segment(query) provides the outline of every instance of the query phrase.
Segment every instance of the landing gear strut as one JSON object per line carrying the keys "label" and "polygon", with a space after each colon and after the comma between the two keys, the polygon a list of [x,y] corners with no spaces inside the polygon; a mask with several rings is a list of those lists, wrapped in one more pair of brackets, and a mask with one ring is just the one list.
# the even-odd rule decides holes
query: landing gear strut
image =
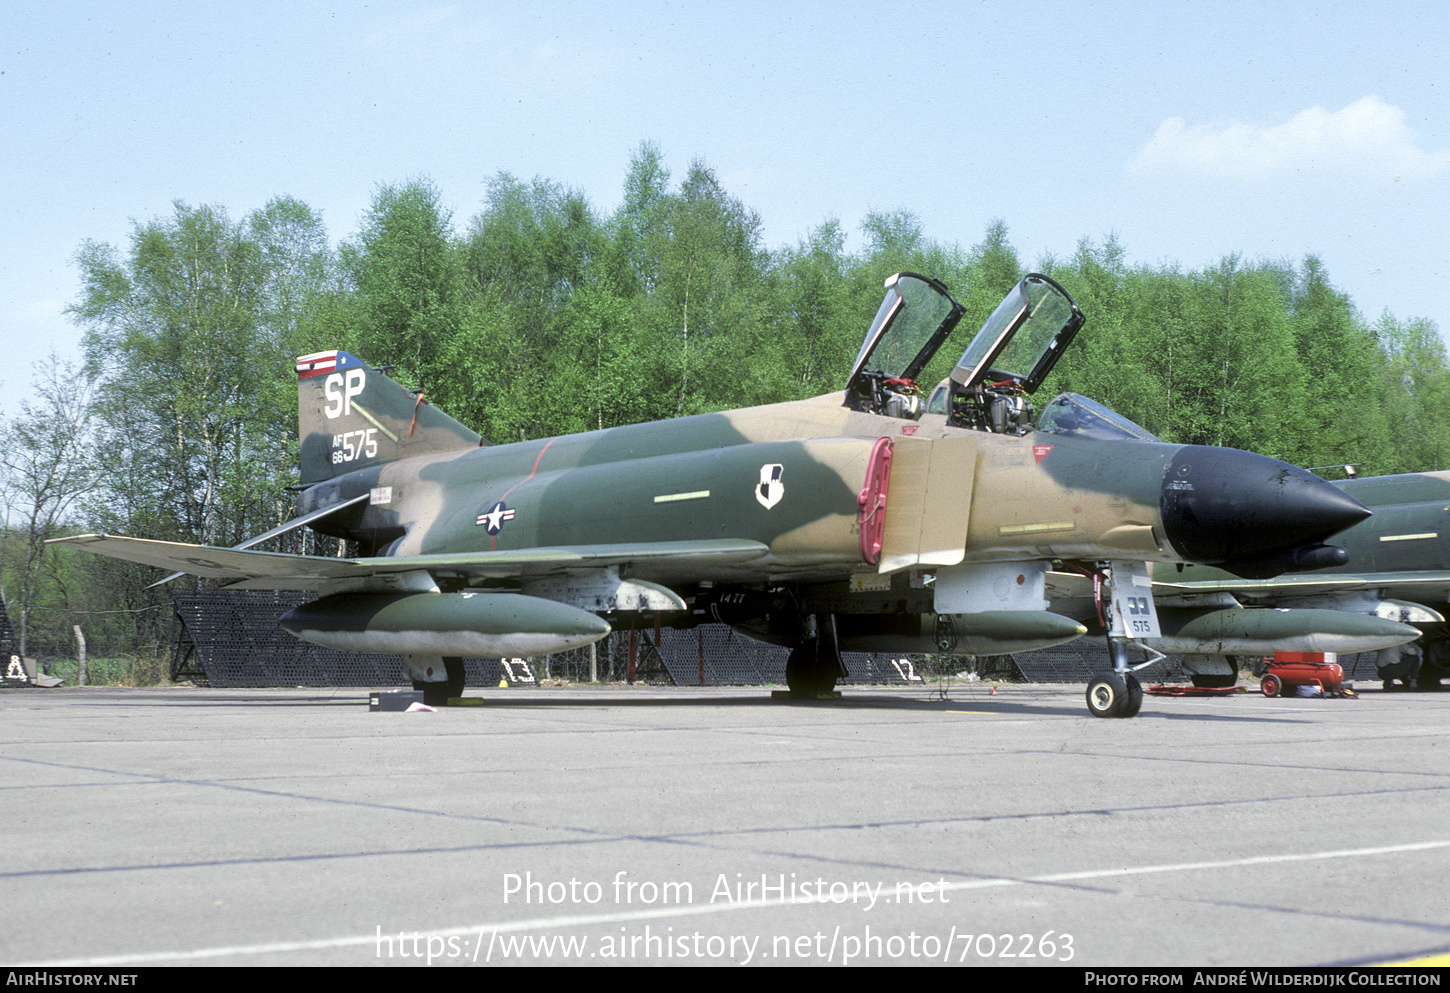
{"label": "landing gear strut", "polygon": [[446,706],[451,698],[462,696],[465,680],[465,671],[462,657],[442,657],[446,677],[446,681],[435,681],[413,680],[413,690],[423,692],[423,702],[432,707]]}
{"label": "landing gear strut", "polygon": [[786,664],[786,681],[791,694],[798,697],[809,697],[832,691],[837,680],[848,675],[841,659],[833,614],[812,615],[807,626],[807,637],[791,651]]}
{"label": "landing gear strut", "polygon": [[[1133,671],[1164,659],[1162,654],[1147,646],[1146,639],[1162,637],[1151,593],[1151,572],[1148,562],[1115,561],[1099,565],[1084,573],[1094,577],[1094,596],[1101,620],[1107,630],[1107,645],[1112,664],[1112,672],[1096,675],[1085,690],[1089,713],[1099,718],[1129,718],[1138,715],[1143,701],[1143,690]],[[1148,657],[1147,661],[1133,666],[1128,657],[1128,644],[1137,645]],[[1110,604],[1103,604],[1103,585],[1111,594]]]}

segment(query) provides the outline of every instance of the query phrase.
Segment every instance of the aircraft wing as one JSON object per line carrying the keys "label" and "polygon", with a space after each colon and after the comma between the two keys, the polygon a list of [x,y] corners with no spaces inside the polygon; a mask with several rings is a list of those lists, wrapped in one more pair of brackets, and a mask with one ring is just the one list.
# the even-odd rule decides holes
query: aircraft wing
{"label": "aircraft wing", "polygon": [[1046,575],[1045,588],[1046,596],[1051,600],[1079,600],[1092,598],[1092,581],[1089,577],[1074,573],[1068,573],[1051,570]]}
{"label": "aircraft wing", "polygon": [[769,547],[753,540],[729,539],[592,545],[410,556],[346,559],[226,548],[99,534],[88,534],[49,541],[94,553],[226,582],[229,588],[249,589],[308,590],[324,585],[343,584],[422,570],[471,579],[497,579],[591,570],[633,563],[667,564],[681,568],[733,566],[765,557]]}
{"label": "aircraft wing", "polygon": [[1370,572],[1346,574],[1288,574],[1265,580],[1226,578],[1200,581],[1176,582],[1154,581],[1154,596],[1190,596],[1221,592],[1257,600],[1269,600],[1290,597],[1299,598],[1366,590],[1375,590],[1412,600],[1425,599],[1444,602],[1450,595],[1450,569],[1394,572]]}
{"label": "aircraft wing", "polygon": [[[1226,594],[1256,602],[1293,598],[1297,599],[1373,590],[1408,599],[1443,602],[1450,598],[1450,570],[1425,570],[1419,571],[1344,573],[1310,573],[1286,574],[1268,579],[1242,579],[1225,573],[1213,579],[1181,581],[1154,577],[1153,596],[1161,606],[1193,606],[1211,594]],[[1081,575],[1051,571],[1047,578],[1047,596],[1053,601],[1090,601],[1092,597],[1092,580]],[[1167,569],[1160,569],[1159,574],[1175,575]]]}

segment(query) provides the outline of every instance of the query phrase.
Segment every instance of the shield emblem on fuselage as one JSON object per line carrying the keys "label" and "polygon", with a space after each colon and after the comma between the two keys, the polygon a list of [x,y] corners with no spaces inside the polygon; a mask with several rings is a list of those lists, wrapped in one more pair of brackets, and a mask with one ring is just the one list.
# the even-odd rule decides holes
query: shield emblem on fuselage
{"label": "shield emblem on fuselage", "polygon": [[781,479],[783,472],[783,464],[768,464],[761,467],[760,480],[755,492],[757,501],[767,509],[773,508],[783,497],[784,488]]}

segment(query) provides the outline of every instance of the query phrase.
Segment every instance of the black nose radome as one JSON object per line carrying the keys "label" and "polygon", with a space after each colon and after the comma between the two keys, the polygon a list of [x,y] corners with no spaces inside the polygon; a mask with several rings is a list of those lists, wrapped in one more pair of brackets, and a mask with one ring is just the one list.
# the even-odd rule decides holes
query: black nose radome
{"label": "black nose radome", "polygon": [[1176,454],[1162,485],[1160,508],[1166,534],[1175,550],[1190,562],[1220,563],[1259,558],[1316,543],[1370,516],[1370,510],[1345,492],[1307,471],[1269,457],[1232,449],[1187,445]]}

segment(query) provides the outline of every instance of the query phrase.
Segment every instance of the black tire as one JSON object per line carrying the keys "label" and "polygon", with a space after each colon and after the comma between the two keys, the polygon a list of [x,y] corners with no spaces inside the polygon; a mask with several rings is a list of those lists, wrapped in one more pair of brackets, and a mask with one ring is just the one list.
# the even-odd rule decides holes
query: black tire
{"label": "black tire", "polygon": [[817,639],[811,638],[794,648],[787,659],[786,670],[787,686],[793,695],[808,696],[831,691],[835,686],[837,675],[829,657],[821,659]]}
{"label": "black tire", "polygon": [[447,694],[449,699],[463,696],[466,677],[466,671],[461,657],[444,657],[445,670],[447,675]]}
{"label": "black tire", "polygon": [[1281,695],[1283,689],[1281,680],[1276,676],[1272,674],[1266,674],[1261,681],[1261,691],[1265,697],[1276,697]]}
{"label": "black tire", "polygon": [[1085,695],[1088,710],[1093,716],[1103,718],[1115,718],[1121,716],[1129,701],[1128,686],[1123,677],[1114,672],[1098,675],[1088,684]]}
{"label": "black tire", "polygon": [[1127,693],[1123,709],[1119,716],[1123,718],[1130,718],[1136,716],[1141,709],[1144,696],[1143,688],[1135,675],[1128,673],[1125,677]]}
{"label": "black tire", "polygon": [[444,657],[443,661],[447,679],[442,682],[413,681],[413,689],[424,694],[424,703],[429,706],[438,707],[447,706],[451,698],[461,697],[464,689],[466,673],[461,657]]}
{"label": "black tire", "polygon": [[414,680],[413,685],[413,690],[422,692],[424,704],[434,707],[447,706],[449,697],[448,686],[447,682],[427,682]]}

